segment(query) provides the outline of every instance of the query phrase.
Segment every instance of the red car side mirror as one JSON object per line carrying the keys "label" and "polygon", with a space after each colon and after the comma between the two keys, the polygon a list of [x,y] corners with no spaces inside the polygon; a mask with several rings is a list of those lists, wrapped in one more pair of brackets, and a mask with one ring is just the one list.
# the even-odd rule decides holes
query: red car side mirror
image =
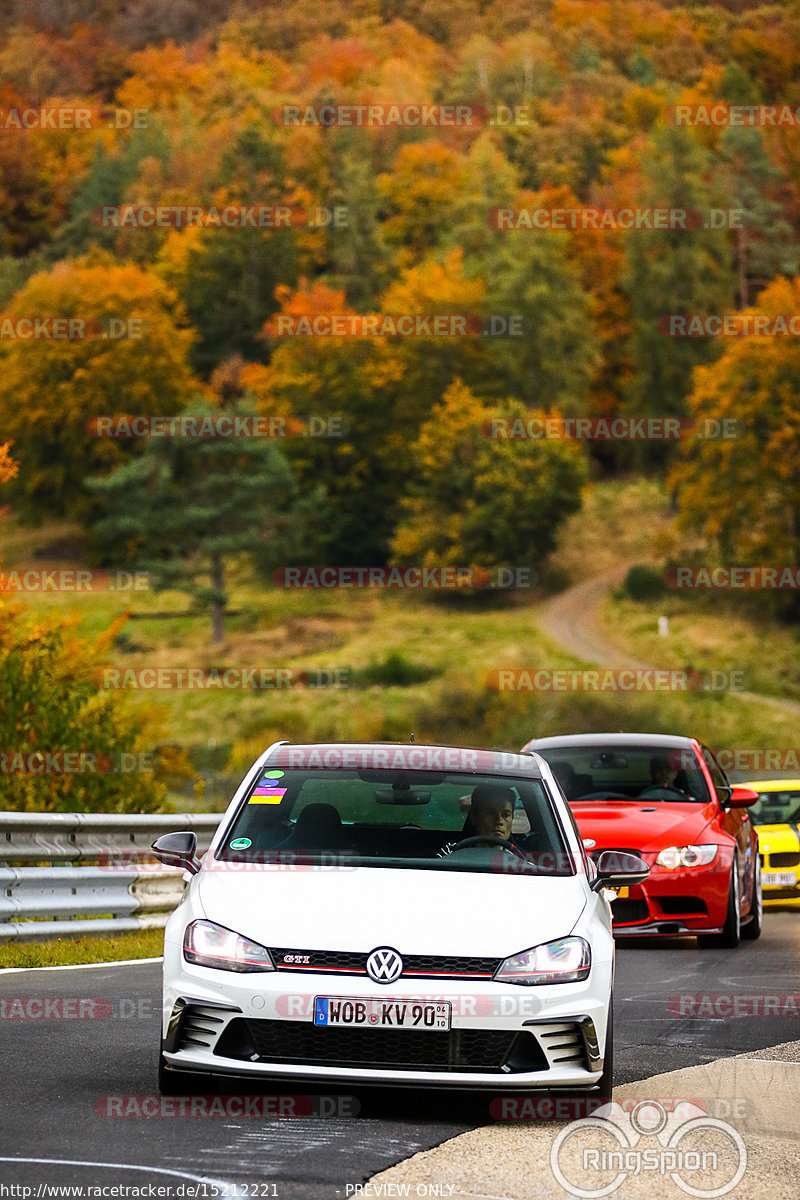
{"label": "red car side mirror", "polygon": [[759,799],[758,793],[749,788],[744,787],[734,786],[731,791],[730,798],[726,801],[726,806],[732,808],[747,808],[756,803]]}

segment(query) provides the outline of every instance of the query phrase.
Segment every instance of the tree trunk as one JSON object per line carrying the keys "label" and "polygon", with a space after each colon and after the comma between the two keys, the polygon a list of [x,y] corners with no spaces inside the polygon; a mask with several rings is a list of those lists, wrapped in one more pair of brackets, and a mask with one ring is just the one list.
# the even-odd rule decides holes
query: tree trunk
{"label": "tree trunk", "polygon": [[740,310],[747,308],[749,303],[749,289],[747,277],[747,238],[746,231],[740,227],[737,233],[737,250],[739,285],[739,302]]}
{"label": "tree trunk", "polygon": [[212,642],[217,645],[224,640],[224,621],[225,599],[223,591],[224,579],[224,570],[221,555],[214,554],[211,561],[211,576],[213,588],[217,594],[212,610]]}

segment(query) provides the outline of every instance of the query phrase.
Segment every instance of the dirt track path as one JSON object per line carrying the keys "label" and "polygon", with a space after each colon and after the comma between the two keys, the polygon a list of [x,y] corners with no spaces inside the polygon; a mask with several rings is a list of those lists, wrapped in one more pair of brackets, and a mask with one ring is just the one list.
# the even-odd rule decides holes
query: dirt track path
{"label": "dirt track path", "polygon": [[[541,629],[566,652],[587,662],[604,667],[642,669],[659,665],[654,663],[644,663],[616,648],[608,639],[599,622],[599,612],[610,589],[622,582],[629,564],[623,564],[577,584],[547,601],[539,611],[538,620]],[[787,714],[800,715],[800,702],[746,691],[732,691],[728,694],[742,701],[757,703],[781,710]]]}
{"label": "dirt track path", "polygon": [[539,614],[539,623],[543,631],[569,653],[594,664],[611,667],[641,668],[647,665],[621,652],[609,642],[600,626],[598,614],[609,590],[621,582],[627,570],[626,564],[585,580],[546,602]]}

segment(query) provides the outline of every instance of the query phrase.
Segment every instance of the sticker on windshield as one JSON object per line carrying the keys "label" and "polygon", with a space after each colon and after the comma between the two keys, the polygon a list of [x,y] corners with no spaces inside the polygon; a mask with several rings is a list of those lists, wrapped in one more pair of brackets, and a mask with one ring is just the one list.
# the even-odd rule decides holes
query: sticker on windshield
{"label": "sticker on windshield", "polygon": [[287,788],[276,788],[259,786],[254,789],[249,801],[250,804],[279,804],[286,793]]}
{"label": "sticker on windshield", "polygon": [[262,781],[270,779],[279,779],[284,777],[284,771],[275,769],[264,773],[262,777]]}
{"label": "sticker on windshield", "polygon": [[230,848],[236,850],[249,848],[252,844],[251,839],[243,837],[233,839],[230,843]]}

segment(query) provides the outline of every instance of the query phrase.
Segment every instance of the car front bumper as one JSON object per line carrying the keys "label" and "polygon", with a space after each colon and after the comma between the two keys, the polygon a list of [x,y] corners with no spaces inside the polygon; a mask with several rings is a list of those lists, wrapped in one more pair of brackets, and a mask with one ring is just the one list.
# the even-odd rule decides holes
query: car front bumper
{"label": "car front bumper", "polygon": [[730,878],[731,858],[726,855],[709,867],[682,868],[671,870],[654,865],[654,854],[643,854],[644,859],[651,865],[651,873],[645,883],[630,888],[628,896],[612,901],[613,935],[618,938],[628,936],[692,936],[718,932],[723,928],[726,916]]}
{"label": "car front bumper", "polygon": [[[588,980],[580,983],[529,987],[488,982],[458,982],[442,979],[399,981],[387,986],[377,985],[364,976],[296,975],[279,971],[245,975],[186,964],[178,946],[165,944],[165,981],[163,1019],[163,1056],[168,1069],[258,1080],[288,1078],[315,1083],[493,1089],[497,1091],[560,1088],[586,1089],[599,1081],[603,1068],[613,963],[594,963]],[[445,1001],[451,1005],[451,1027],[447,1033],[409,1028],[385,1029],[315,1026],[313,1018],[315,998],[328,996],[403,1001]]]}

